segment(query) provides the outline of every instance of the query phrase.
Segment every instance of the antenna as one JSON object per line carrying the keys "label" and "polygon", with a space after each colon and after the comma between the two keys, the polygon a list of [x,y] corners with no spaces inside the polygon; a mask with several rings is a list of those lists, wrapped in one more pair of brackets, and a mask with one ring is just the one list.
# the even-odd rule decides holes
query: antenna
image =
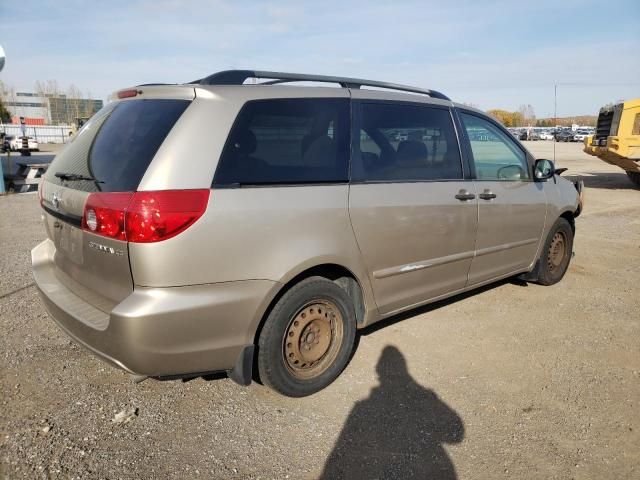
{"label": "antenna", "polygon": [[[557,82],[555,82],[554,85],[554,131],[557,133]],[[553,144],[553,160],[555,166],[556,160],[556,138],[554,135]]]}

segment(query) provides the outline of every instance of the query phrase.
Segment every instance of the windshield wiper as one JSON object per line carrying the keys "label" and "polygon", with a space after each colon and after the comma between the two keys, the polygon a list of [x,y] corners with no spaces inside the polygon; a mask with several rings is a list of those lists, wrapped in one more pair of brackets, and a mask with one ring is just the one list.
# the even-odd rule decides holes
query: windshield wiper
{"label": "windshield wiper", "polygon": [[59,172],[55,172],[54,176],[66,181],[91,181],[97,183],[105,183],[92,177],[86,176],[79,174]]}

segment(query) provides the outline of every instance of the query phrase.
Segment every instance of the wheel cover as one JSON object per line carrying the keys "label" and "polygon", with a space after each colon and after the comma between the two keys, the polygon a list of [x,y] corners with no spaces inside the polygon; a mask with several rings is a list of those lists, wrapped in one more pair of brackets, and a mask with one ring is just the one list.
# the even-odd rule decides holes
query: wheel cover
{"label": "wheel cover", "polygon": [[556,232],[554,235],[550,244],[548,255],[548,263],[549,271],[552,272],[556,271],[562,264],[567,254],[566,250],[567,248],[567,242],[565,234],[562,232]]}
{"label": "wheel cover", "polygon": [[309,302],[296,313],[291,320],[283,338],[283,354],[286,365],[291,373],[298,379],[312,379],[327,370],[333,363],[341,346],[344,334],[342,316],[336,305],[331,301],[322,299]]}

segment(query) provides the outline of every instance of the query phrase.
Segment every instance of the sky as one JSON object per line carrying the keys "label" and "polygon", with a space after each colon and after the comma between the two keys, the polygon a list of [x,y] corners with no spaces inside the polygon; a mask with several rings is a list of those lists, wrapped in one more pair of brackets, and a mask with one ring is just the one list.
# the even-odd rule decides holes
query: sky
{"label": "sky", "polygon": [[482,1],[353,1],[291,2],[204,0],[52,1],[38,0],[12,1],[0,0],[0,42],[7,56],[0,80],[19,91],[33,91],[35,81],[56,80],[63,88],[73,84],[96,98],[106,99],[114,91],[127,86],[152,82],[185,83],[221,70],[240,68],[359,77],[406,84],[439,90],[458,102],[470,103],[482,109],[501,108],[515,111],[521,104],[531,104],[539,118],[554,116],[554,85],[557,85],[557,116],[595,114],[602,105],[620,100],[640,97],[640,0]]}

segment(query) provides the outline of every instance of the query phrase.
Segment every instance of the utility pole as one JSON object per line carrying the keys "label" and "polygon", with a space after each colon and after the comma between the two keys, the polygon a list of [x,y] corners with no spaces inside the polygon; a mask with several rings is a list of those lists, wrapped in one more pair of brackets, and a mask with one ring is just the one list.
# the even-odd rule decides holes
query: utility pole
{"label": "utility pole", "polygon": [[[557,82],[555,82],[554,85],[554,131],[557,135],[557,129],[556,131],[557,125]],[[556,159],[556,136],[554,133],[553,144],[553,159],[555,165]]]}

